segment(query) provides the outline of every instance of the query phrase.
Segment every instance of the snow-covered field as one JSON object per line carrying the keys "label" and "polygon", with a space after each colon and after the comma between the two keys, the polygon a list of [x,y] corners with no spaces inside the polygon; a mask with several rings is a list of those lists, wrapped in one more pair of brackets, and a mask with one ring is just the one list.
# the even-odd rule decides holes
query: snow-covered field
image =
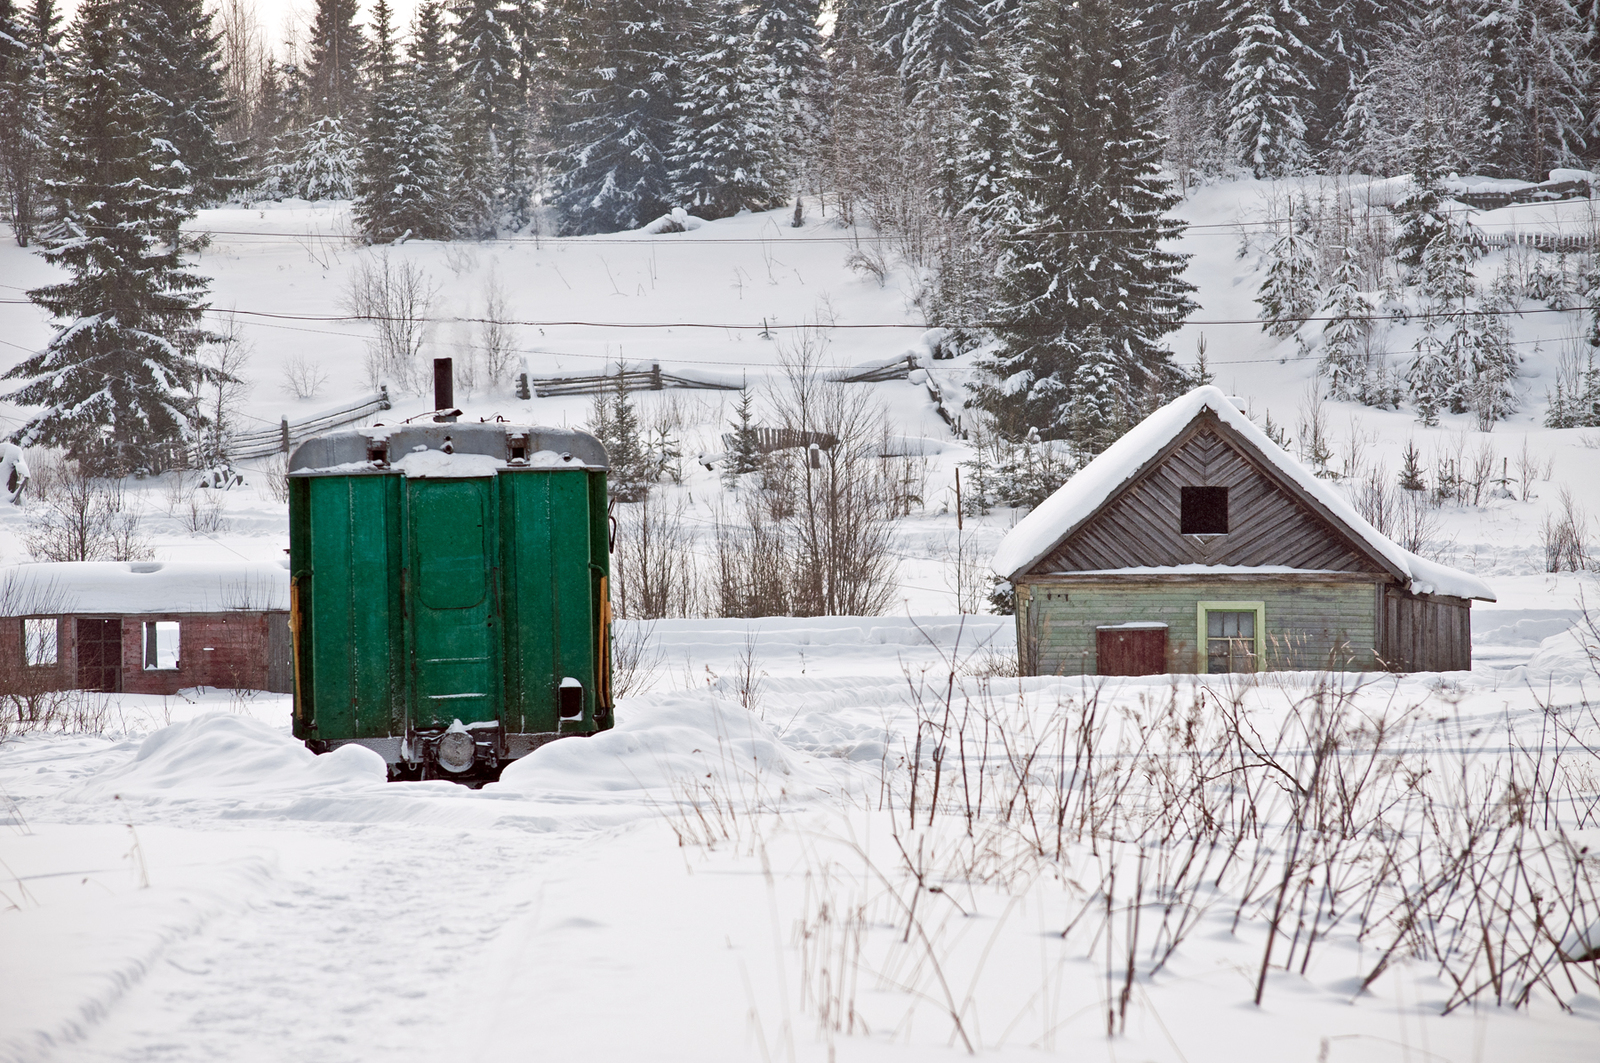
{"label": "snow-covered field", "polygon": [[[1488,580],[1500,601],[1474,606],[1474,672],[1353,679],[1342,695],[1299,673],[1246,689],[1131,679],[1107,685],[993,675],[1015,644],[1008,617],[955,617],[953,470],[971,452],[937,417],[923,381],[869,385],[898,434],[929,440],[921,503],[900,526],[897,606],[881,619],[664,620],[630,628],[650,672],[606,736],[546,746],[482,792],[442,783],[384,784],[381,764],[357,748],[315,759],[288,736],[288,699],[197,690],[174,699],[88,696],[78,715],[92,733],[19,736],[0,746],[0,1060],[849,1059],[1064,1055],[1124,1060],[1592,1060],[1600,1021],[1595,965],[1551,960],[1562,938],[1600,918],[1586,874],[1595,874],[1598,721],[1588,709],[1600,684],[1572,626],[1600,595],[1595,574],[1546,574],[1539,526],[1567,491],[1577,508],[1600,515],[1600,432],[1542,428],[1545,392],[1578,314],[1533,314],[1515,321],[1526,400],[1488,435],[1463,416],[1423,429],[1410,413],[1327,403],[1338,472],[1384,464],[1391,481],[1408,440],[1432,463],[1478,457],[1530,482],[1440,510],[1433,553]],[[828,363],[853,366],[910,350],[923,332],[904,269],[879,280],[846,268],[855,239],[812,210],[802,229],[782,214],[741,216],[684,233],[470,245],[409,244],[387,252],[427,270],[439,318],[482,316],[492,278],[504,291],[516,343],[534,375],[638,362],[774,381],[790,325],[818,325]],[[383,253],[350,244],[343,205],[265,205],[205,212],[193,227],[214,234],[197,264],[252,346],[243,417],[264,427],[344,404],[368,391],[364,324],[337,319],[352,270]],[[1191,801],[1159,797],[1196,703],[1208,728],[1239,711],[1297,773],[1310,746],[1295,730],[1316,704],[1340,705],[1349,758],[1379,749],[1362,831],[1325,866],[1339,871],[1329,928],[1315,895],[1293,895],[1258,1007],[1253,1002],[1294,801],[1256,757],[1223,765],[1249,784],[1214,787],[1229,816],[1258,814],[1233,862],[1185,879],[1171,864],[1195,831],[1157,829]],[[1241,258],[1238,223],[1260,216],[1262,185],[1241,181],[1199,188],[1182,207],[1200,311],[1172,342],[1187,365],[1203,332],[1217,385],[1296,434],[1316,360],[1240,321],[1258,316],[1259,246]],[[287,523],[258,466],[246,465],[247,485],[221,494],[219,520],[196,532],[175,474],[129,485],[158,560],[280,559]],[[1485,857],[1426,917],[1458,960],[1380,959],[1423,920],[1401,901],[1466,836]],[[687,455],[717,450],[733,409],[727,392],[640,393],[641,417],[675,424]],[[504,386],[457,387],[468,416],[580,425],[589,398],[515,399]],[[1,368],[47,340],[50,325],[32,306],[0,303]],[[687,459],[683,486],[663,489],[703,529],[725,496],[717,475]],[[1445,1014],[1458,984],[1518,955],[1511,926],[1540,958]],[[0,242],[0,282],[10,296],[51,279],[40,259]],[[1583,222],[1568,205],[1498,211],[1484,223],[1535,229]],[[1057,816],[1112,816],[1114,843],[1058,842]],[[423,354],[471,358],[474,326],[442,321]],[[1021,514],[1003,510],[966,521],[971,550],[989,551]],[[25,560],[24,512],[0,505],[0,563]],[[953,411],[974,357],[932,364]],[[284,374],[307,361],[327,376],[314,398],[293,399]],[[1104,730],[1077,769],[1069,741],[1092,715]],[[1415,841],[1415,868],[1383,865],[1389,836]],[[395,389],[395,420],[423,411],[432,398]],[[934,737],[941,736],[939,798],[930,813]],[[1473,919],[1495,962],[1470,959]],[[1558,879],[1537,901],[1494,903]],[[0,430],[15,427],[24,411],[0,404]],[[1386,337],[1398,360],[1414,324]]]}

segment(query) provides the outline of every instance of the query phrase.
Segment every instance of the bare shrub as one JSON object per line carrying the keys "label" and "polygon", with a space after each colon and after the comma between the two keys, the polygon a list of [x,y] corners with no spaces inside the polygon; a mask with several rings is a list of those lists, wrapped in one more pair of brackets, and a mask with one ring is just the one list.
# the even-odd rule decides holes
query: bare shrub
{"label": "bare shrub", "polygon": [[1380,462],[1370,467],[1355,489],[1353,499],[1357,513],[1383,535],[1392,538],[1396,536],[1396,524],[1403,501],[1396,498],[1395,489],[1390,486],[1387,468]]}
{"label": "bare shrub", "polygon": [[208,371],[201,375],[201,403],[203,431],[198,441],[196,458],[201,467],[228,466],[230,458],[230,443],[235,430],[241,404],[251,387],[242,377],[251,357],[251,345],[245,340],[242,328],[236,317],[230,313],[225,316],[217,341],[202,348],[197,357]]}
{"label": "bare shrub", "polygon": [[513,327],[509,320],[509,308],[505,291],[495,275],[491,273],[485,286],[483,319],[478,326],[478,349],[482,356],[488,387],[504,386],[509,381],[511,365],[516,354],[514,347]]}
{"label": "bare shrub", "polygon": [[288,360],[284,365],[282,372],[285,393],[292,394],[297,400],[305,401],[316,398],[329,379],[327,373],[315,359],[304,356],[296,356]]}
{"label": "bare shrub", "polygon": [[399,388],[419,394],[430,385],[431,376],[418,364],[427,333],[427,318],[439,289],[423,268],[406,258],[392,259],[387,249],[361,258],[351,276],[344,298],[347,311],[353,316],[372,322],[374,331],[368,343],[367,368],[370,383],[375,387],[387,380]]}
{"label": "bare shrub", "polygon": [[140,560],[152,556],[152,550],[140,530],[141,518],[128,505],[122,480],[89,476],[76,461],[63,461],[47,466],[47,475],[35,477],[37,487],[24,536],[30,554],[38,561],[117,561]]}
{"label": "bare shrub", "polygon": [[675,508],[669,508],[647,493],[637,502],[618,506],[617,550],[613,572],[613,590],[619,616],[634,619],[693,616],[699,612],[698,582],[692,538],[685,521],[686,504],[680,502]]}
{"label": "bare shrub", "polygon": [[1562,487],[1560,494],[1560,512],[1547,513],[1541,524],[1541,534],[1545,550],[1546,572],[1570,571],[1583,571],[1591,565],[1586,545],[1589,528],[1589,518],[1582,508],[1577,504],[1568,488]]}
{"label": "bare shrub", "polygon": [[1401,491],[1395,508],[1391,536],[1403,549],[1424,556],[1431,556],[1436,552],[1435,544],[1440,528],[1439,513],[1422,492]]}
{"label": "bare shrub", "polygon": [[613,625],[614,639],[612,646],[612,688],[615,696],[621,698],[641,693],[652,685],[663,661],[663,654],[654,638],[654,623],[649,621],[619,621]]}
{"label": "bare shrub", "polygon": [[287,505],[289,496],[288,477],[288,455],[280,452],[274,454],[263,460],[259,477],[268,498],[281,505]]}

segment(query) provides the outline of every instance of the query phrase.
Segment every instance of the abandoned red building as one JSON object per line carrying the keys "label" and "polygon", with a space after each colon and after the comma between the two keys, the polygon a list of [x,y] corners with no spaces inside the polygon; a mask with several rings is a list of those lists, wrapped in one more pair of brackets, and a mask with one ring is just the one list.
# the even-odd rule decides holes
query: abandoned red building
{"label": "abandoned red building", "polygon": [[292,679],[288,622],[289,586],[288,569],[279,563],[73,562],[24,564],[0,567],[0,680],[41,689],[81,689],[163,695],[201,686],[290,692]]}

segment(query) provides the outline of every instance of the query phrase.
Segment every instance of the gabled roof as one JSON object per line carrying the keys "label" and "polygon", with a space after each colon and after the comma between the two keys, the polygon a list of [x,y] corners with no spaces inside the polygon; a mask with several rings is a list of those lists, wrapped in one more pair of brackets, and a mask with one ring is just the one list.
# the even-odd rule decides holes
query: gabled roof
{"label": "gabled roof", "polygon": [[1420,557],[1400,547],[1361,517],[1344,497],[1271,440],[1215,387],[1202,385],[1151,414],[1093,460],[1016,525],[1002,542],[991,564],[996,573],[1013,580],[1025,575],[1141,475],[1192,423],[1209,412],[1229,431],[1233,441],[1285,482],[1325,520],[1362,547],[1414,593],[1432,593],[1494,601],[1494,592],[1476,576]]}
{"label": "gabled roof", "polygon": [[109,614],[124,615],[167,613],[219,613],[235,611],[285,611],[289,604],[289,572],[282,562],[92,562],[30,563],[0,566],[0,616]]}

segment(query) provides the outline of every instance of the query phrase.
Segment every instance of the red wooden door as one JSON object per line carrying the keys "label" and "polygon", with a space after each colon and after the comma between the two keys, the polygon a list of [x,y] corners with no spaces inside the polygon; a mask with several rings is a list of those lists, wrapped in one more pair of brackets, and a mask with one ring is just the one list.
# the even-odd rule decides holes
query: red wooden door
{"label": "red wooden door", "polygon": [[1110,626],[1097,629],[1097,673],[1101,675],[1137,676],[1162,674],[1167,671],[1167,629],[1165,625],[1155,626]]}

